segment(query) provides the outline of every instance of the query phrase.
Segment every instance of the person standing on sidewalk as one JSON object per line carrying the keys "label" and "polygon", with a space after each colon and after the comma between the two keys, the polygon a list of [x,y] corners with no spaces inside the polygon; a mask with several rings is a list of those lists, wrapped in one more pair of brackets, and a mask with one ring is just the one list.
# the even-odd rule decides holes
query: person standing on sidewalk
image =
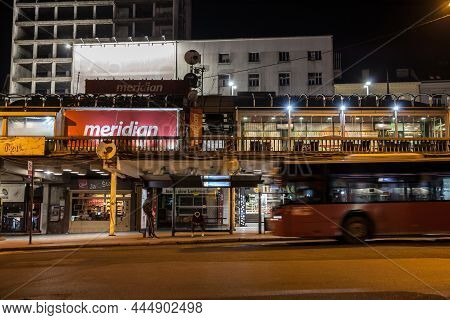
{"label": "person standing on sidewalk", "polygon": [[154,238],[158,239],[158,236],[156,235],[155,224],[155,216],[153,208],[153,203],[151,199],[147,198],[144,203],[143,206],[143,210],[146,216],[146,222],[147,226],[144,230],[144,238],[146,238],[147,232],[147,228],[148,230],[148,234],[150,238]]}
{"label": "person standing on sidewalk", "polygon": [[200,226],[200,227],[202,231],[202,237],[204,237],[205,228],[205,224],[203,215],[198,211],[194,213],[192,219],[192,237],[194,237],[195,229],[196,226]]}

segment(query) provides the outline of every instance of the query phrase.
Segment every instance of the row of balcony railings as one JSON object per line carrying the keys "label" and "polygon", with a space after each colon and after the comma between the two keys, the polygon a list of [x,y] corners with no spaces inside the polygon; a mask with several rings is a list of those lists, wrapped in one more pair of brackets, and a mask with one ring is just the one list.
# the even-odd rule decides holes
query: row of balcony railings
{"label": "row of balcony railings", "polygon": [[115,144],[119,154],[160,153],[173,153],[198,155],[214,153],[221,154],[277,154],[281,153],[296,154],[309,154],[334,153],[357,154],[408,153],[434,153],[441,154],[450,153],[450,139],[446,138],[348,138],[334,137],[312,138],[242,138],[213,136],[199,138],[163,137],[115,137],[111,138],[93,137],[61,137],[47,138],[47,153],[81,154],[86,153],[95,153],[98,145],[101,141],[107,141]]}
{"label": "row of balcony railings", "polygon": [[[342,95],[335,95],[331,96],[319,95],[310,96],[304,95],[288,95],[280,96],[247,94],[236,96],[209,96],[199,97],[196,105],[200,107],[214,106],[219,107],[284,107],[288,106],[309,108],[322,107],[343,107],[349,108],[374,107],[392,107],[407,108],[411,107],[422,108],[437,108],[450,107],[450,94],[437,94],[433,95],[423,94],[418,95],[406,94],[397,96],[392,94],[380,96],[376,95],[361,96],[357,95],[346,96]],[[113,108],[155,108],[182,107],[186,102],[186,98],[182,96],[125,95],[90,95],[86,94],[68,95],[41,95],[37,94],[29,95],[10,95],[0,94],[0,106],[11,107],[84,107]]]}

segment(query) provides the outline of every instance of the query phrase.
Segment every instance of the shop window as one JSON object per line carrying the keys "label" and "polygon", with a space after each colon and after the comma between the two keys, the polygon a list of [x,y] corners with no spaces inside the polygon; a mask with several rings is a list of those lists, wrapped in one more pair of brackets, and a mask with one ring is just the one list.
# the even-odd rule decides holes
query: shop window
{"label": "shop window", "polygon": [[43,136],[50,137],[54,136],[55,117],[10,117],[7,122],[8,124],[7,130],[8,136]]}

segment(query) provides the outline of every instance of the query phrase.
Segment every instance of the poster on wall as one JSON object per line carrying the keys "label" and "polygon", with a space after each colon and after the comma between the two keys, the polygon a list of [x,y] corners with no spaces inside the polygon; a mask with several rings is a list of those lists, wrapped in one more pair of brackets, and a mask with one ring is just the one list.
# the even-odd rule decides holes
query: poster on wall
{"label": "poster on wall", "polygon": [[74,137],[171,137],[176,137],[178,134],[178,109],[172,109],[127,110],[100,110],[67,110],[64,112],[65,122],[65,129],[67,136]]}
{"label": "poster on wall", "polygon": [[192,140],[192,146],[198,144],[202,137],[203,131],[203,110],[198,108],[192,108],[190,111],[190,119],[189,128],[190,138],[194,140],[193,142]]}
{"label": "poster on wall", "polygon": [[3,203],[20,203],[25,201],[25,184],[0,184],[0,197]]}

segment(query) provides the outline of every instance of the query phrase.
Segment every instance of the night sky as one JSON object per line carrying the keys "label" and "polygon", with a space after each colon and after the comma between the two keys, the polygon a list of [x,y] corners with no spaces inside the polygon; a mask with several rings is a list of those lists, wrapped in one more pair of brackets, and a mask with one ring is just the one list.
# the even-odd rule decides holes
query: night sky
{"label": "night sky", "polygon": [[[193,0],[193,35],[195,39],[211,38],[262,37],[285,36],[334,35],[335,49],[343,54],[344,68],[348,66],[374,49],[394,35],[431,12],[445,1],[441,0],[377,0],[367,1],[343,0],[337,1],[243,0],[214,1],[210,0]],[[412,30],[350,71],[345,77],[349,80],[358,81],[361,68],[380,69],[403,67],[413,67],[421,77],[439,74],[450,77],[450,18],[447,19]],[[9,71],[10,42],[11,34],[11,11],[4,4],[0,4],[0,42],[1,46],[0,89],[3,85],[3,79]],[[435,14],[431,19],[450,13],[450,8],[445,11]],[[0,0],[0,2],[12,3],[12,0]]]}

